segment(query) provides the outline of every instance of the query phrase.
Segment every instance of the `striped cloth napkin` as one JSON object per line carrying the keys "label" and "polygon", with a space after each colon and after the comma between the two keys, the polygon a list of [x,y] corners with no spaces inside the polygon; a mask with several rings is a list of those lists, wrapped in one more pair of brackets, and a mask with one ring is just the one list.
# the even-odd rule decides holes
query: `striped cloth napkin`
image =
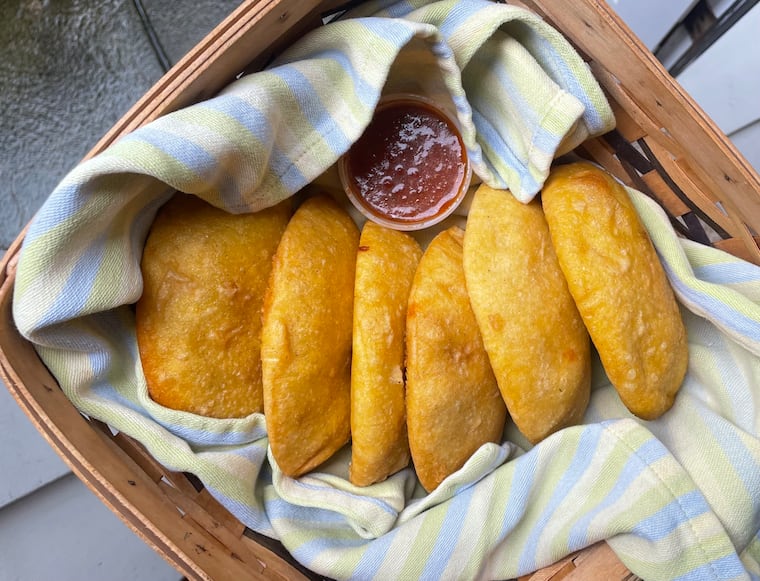
{"label": "striped cloth napkin", "polygon": [[476,0],[371,2],[300,40],[265,71],[240,78],[217,97],[165,116],[125,137],[98,156],[78,166],[56,188],[29,227],[18,264],[13,317],[78,409],[141,441],[154,457],[171,469],[194,473],[220,502],[250,528],[281,540],[296,559],[315,572],[337,579],[435,579],[512,578],[544,566],[604,538],[632,571],[646,579],[760,579],[760,396],[760,269],[724,253],[676,237],[664,213],[640,192],[630,192],[660,254],[682,306],[692,356],[687,377],[673,409],[658,421],[642,422],[627,413],[597,363],[590,405],[583,425],[561,431],[531,449],[512,428],[501,445],[485,445],[431,494],[425,494],[410,468],[366,489],[347,482],[348,449],[317,471],[296,480],[284,476],[268,456],[265,418],[259,414],[236,420],[209,419],[160,407],[149,398],[137,352],[132,305],[141,295],[140,250],[156,211],[177,190],[192,193],[232,212],[255,211],[289,197],[323,174],[363,131],[382,92],[417,89],[443,100],[457,113],[477,178],[527,201],[539,191],[553,158],[613,126],[612,112],[585,64],[559,33],[522,8]]}

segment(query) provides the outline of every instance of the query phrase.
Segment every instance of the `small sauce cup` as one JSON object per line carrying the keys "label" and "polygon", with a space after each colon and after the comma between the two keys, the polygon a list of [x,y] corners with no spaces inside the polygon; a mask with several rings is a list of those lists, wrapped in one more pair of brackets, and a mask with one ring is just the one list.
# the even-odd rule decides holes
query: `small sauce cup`
{"label": "small sauce cup", "polygon": [[348,197],[357,209],[369,219],[381,225],[398,230],[419,230],[440,222],[455,210],[467,192],[471,176],[471,170],[465,146],[455,120],[429,99],[415,95],[404,94],[386,97],[378,104],[372,120],[362,136],[339,161],[338,170],[343,187]]}

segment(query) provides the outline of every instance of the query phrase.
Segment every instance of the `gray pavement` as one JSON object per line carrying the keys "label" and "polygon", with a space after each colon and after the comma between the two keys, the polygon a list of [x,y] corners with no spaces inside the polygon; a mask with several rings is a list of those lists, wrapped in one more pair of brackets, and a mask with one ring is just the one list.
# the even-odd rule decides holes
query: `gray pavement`
{"label": "gray pavement", "polygon": [[9,246],[57,184],[108,130],[163,74],[165,67],[175,63],[241,2],[235,0],[4,0],[0,4],[0,172],[0,251]]}

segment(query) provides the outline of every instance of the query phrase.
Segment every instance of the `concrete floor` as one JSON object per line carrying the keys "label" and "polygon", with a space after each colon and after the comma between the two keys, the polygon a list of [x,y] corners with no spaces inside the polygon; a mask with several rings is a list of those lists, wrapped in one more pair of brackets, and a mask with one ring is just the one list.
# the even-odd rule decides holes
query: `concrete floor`
{"label": "concrete floor", "polygon": [[[239,4],[238,0],[6,0],[0,3],[0,116],[0,223],[0,248],[6,249],[62,177],[81,159],[98,140],[162,75],[165,67],[176,62]],[[147,33],[152,29],[161,48],[157,50]],[[151,25],[147,30],[139,8],[143,8]],[[161,62],[160,52],[165,54],[167,62]]]}

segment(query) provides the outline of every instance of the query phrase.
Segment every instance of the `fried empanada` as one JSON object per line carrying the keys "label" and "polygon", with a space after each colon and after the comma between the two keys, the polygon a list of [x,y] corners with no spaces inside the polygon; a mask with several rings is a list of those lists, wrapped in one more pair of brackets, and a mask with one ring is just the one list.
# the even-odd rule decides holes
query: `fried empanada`
{"label": "fried empanada", "polygon": [[262,340],[262,363],[265,413],[270,447],[277,464],[285,475],[296,477],[314,468],[329,458],[350,439],[350,374],[354,281],[359,232],[350,215],[328,196],[322,195],[305,200],[290,220],[275,255],[272,273],[264,302]]}
{"label": "fried empanada", "polygon": [[685,375],[688,361],[688,347],[685,329],[674,295],[655,250],[625,189],[609,174],[588,163],[581,162],[558,167],[552,171],[543,188],[542,202],[560,265],[566,276],[570,290],[597,349],[608,377],[629,410],[639,417],[649,420],[657,418],[671,407]]}
{"label": "fried empanada", "polygon": [[407,312],[407,418],[410,449],[419,480],[427,491],[432,491],[449,475],[459,469],[479,447],[488,442],[499,442],[505,425],[506,409],[497,386],[466,291],[462,262],[463,230],[453,226],[436,236],[423,254],[414,278]]}
{"label": "fried empanada", "polygon": [[156,402],[170,408],[218,418],[242,417],[263,410],[260,352],[261,340],[261,308],[271,268],[271,261],[290,215],[290,204],[286,203],[251,214],[233,215],[190,195],[176,194],[158,213],[147,238],[142,258],[143,292],[136,306],[136,331],[141,361],[150,395]]}
{"label": "fried empanada", "polygon": [[349,478],[353,484],[364,486],[383,480],[409,464],[410,456],[406,424],[404,369],[405,333],[407,304],[412,281],[422,250],[414,238],[402,232],[389,229],[368,220],[362,230],[357,258],[354,303],[352,368],[351,377],[351,417],[352,451]]}
{"label": "fried empanada", "polygon": [[469,297],[501,392],[511,417],[518,429],[532,443],[538,442],[557,430],[580,422],[589,402],[591,373],[590,340],[559,266],[541,207],[537,200],[528,204],[521,203],[507,191],[493,189],[484,184],[476,191],[469,214],[464,241],[464,269]]}

